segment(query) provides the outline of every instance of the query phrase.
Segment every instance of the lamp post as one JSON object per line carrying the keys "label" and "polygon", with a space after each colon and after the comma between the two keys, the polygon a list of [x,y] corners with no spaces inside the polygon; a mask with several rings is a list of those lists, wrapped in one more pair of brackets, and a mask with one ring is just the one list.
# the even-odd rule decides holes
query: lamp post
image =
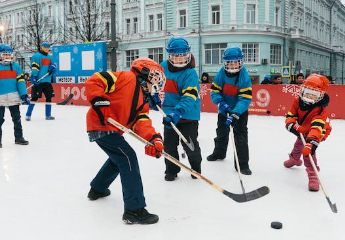
{"label": "lamp post", "polygon": [[3,27],[5,26],[0,25],[0,43],[3,43],[2,39],[2,35],[5,28]]}
{"label": "lamp post", "polygon": [[112,71],[116,71],[117,65],[116,50],[118,47],[118,43],[116,40],[116,2],[115,0],[111,0],[111,40],[110,44],[111,50],[111,67]]}

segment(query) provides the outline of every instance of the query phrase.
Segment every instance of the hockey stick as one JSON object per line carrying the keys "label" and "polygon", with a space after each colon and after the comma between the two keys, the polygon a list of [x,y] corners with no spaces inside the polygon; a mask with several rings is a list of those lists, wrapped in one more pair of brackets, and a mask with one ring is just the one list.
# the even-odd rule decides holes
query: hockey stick
{"label": "hockey stick", "polygon": [[[39,82],[50,74],[49,72],[47,73],[39,79],[36,81]],[[27,89],[28,90],[34,86],[35,86],[35,84],[31,84]]]}
{"label": "hockey stick", "polygon": [[[69,96],[64,100],[60,102],[56,103],[50,102],[45,102],[33,101],[29,102],[35,104],[37,103],[40,103],[52,105],[65,105],[73,98],[74,94],[70,93],[72,94],[67,95]],[[25,102],[23,101],[12,101],[0,100],[0,102],[10,103],[19,104],[21,104]]]}
{"label": "hockey stick", "polygon": [[235,158],[236,162],[237,170],[241,186],[243,193],[244,195],[245,193],[245,191],[241,177],[241,175],[239,163],[237,152],[237,151],[234,139],[233,127],[230,124],[229,128],[230,126],[230,136],[231,138],[234,151]]}
{"label": "hockey stick", "polygon": [[[324,194],[331,209],[334,213],[337,213],[337,207],[335,203],[333,204],[330,200],[322,183],[317,169],[313,159],[311,155],[312,154],[309,154],[309,158],[313,169],[315,173],[320,184]],[[306,145],[306,142],[302,133],[300,133],[300,137],[304,145]]]}
{"label": "hockey stick", "polygon": [[[199,173],[189,168],[183,164],[173,157],[168,154],[164,151],[162,151],[162,155],[167,159],[176,165],[184,169],[194,176],[205,181],[207,183],[225,195],[229,197],[235,201],[240,203],[245,202],[246,202],[260,198],[268,194],[270,190],[269,189],[268,187],[262,187],[254,191],[244,194],[236,194],[225,190],[212,182]],[[108,118],[107,120],[108,122],[122,131],[127,133],[131,135],[142,142],[147,145],[151,145],[153,144],[149,142],[143,138],[132,131],[132,130],[125,127],[113,119],[112,118]]]}
{"label": "hockey stick", "polygon": [[[178,129],[175,125],[174,123],[170,122],[170,123],[172,127],[178,135],[182,141],[186,144],[191,151],[194,151],[195,147],[194,149],[194,144],[189,135],[189,143],[187,140],[183,135]],[[168,116],[164,113],[164,112],[158,105],[158,104],[155,105],[159,111],[163,116],[164,117]]]}

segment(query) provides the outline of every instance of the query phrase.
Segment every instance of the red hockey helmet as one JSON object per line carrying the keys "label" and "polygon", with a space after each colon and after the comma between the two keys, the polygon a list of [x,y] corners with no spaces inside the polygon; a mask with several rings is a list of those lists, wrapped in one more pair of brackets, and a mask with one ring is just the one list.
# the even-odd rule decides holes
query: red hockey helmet
{"label": "red hockey helmet", "polygon": [[301,87],[301,94],[300,96],[303,101],[307,104],[314,104],[318,102],[323,99],[325,93],[327,93],[329,85],[329,82],[326,76],[316,74],[312,74],[308,76],[308,77],[303,83]]}
{"label": "red hockey helmet", "polygon": [[149,58],[138,58],[132,62],[131,69],[132,70],[137,73],[152,85],[151,93],[159,92],[164,86],[165,82],[164,69],[158,63],[153,60]]}

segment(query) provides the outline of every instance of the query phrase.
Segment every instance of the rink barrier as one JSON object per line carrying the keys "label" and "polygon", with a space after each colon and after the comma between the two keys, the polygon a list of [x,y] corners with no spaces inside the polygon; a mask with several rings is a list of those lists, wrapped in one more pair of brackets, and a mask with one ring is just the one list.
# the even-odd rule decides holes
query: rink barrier
{"label": "rink barrier", "polygon": [[[292,104],[294,98],[298,96],[300,91],[300,86],[298,85],[283,84],[279,85],[266,85],[254,84],[253,87],[252,102],[249,108],[249,114],[272,116],[285,116]],[[75,105],[89,106],[85,94],[85,89],[84,84],[53,84],[55,96],[52,100],[54,102],[60,102],[66,98],[69,94],[73,93],[75,97],[70,101]],[[327,111],[330,118],[335,119],[345,119],[345,85],[331,85],[329,88],[330,103]],[[210,96],[210,90],[211,84],[200,84],[201,111],[214,113],[217,112],[217,108],[212,102]],[[44,102],[44,98],[39,100]]]}

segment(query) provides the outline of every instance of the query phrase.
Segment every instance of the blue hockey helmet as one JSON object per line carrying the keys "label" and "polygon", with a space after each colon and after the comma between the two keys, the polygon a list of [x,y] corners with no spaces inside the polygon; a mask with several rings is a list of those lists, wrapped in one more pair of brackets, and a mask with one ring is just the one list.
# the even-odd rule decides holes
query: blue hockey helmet
{"label": "blue hockey helmet", "polygon": [[225,49],[223,53],[222,58],[225,70],[230,73],[235,73],[239,72],[243,65],[243,55],[242,51],[239,47],[235,46],[233,46]]}
{"label": "blue hockey helmet", "polygon": [[49,42],[43,42],[41,46],[41,48],[45,47],[46,48],[50,48],[50,46]]}
{"label": "blue hockey helmet", "polygon": [[172,37],[168,40],[166,48],[166,50],[168,54],[168,60],[173,66],[178,67],[183,67],[187,65],[191,60],[191,54],[190,52],[191,48],[188,42],[185,38],[181,36],[176,36],[178,37]]}
{"label": "blue hockey helmet", "polygon": [[264,76],[264,79],[271,80],[271,75],[268,74]]}
{"label": "blue hockey helmet", "polygon": [[1,44],[0,47],[0,59],[2,63],[2,64],[7,65],[9,65],[13,60],[13,50],[9,45],[5,44]]}

